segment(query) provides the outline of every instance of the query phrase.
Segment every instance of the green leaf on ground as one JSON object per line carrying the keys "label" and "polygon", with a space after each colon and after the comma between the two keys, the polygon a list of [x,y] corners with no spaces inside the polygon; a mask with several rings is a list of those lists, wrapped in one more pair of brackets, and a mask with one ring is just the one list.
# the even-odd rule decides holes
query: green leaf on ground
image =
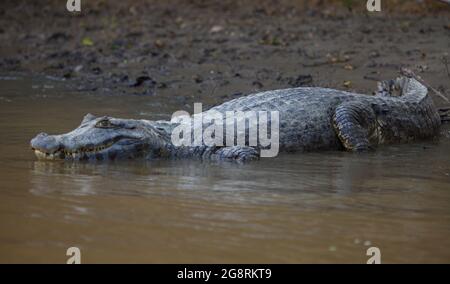
{"label": "green leaf on ground", "polygon": [[94,44],[94,43],[91,38],[87,37],[84,37],[82,40],[82,45],[87,46],[93,46]]}

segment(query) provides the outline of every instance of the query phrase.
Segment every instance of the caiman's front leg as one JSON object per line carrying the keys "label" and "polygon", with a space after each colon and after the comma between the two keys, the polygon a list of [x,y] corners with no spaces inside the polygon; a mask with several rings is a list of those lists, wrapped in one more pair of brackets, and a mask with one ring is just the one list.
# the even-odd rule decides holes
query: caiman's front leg
{"label": "caiman's front leg", "polygon": [[376,128],[376,117],[374,111],[370,106],[356,102],[347,102],[338,106],[335,111],[332,120],[333,126],[337,135],[345,148],[345,149],[356,152],[367,151],[373,147],[376,143]]}
{"label": "caiman's front leg", "polygon": [[210,152],[209,158],[213,160],[224,160],[241,162],[245,162],[253,160],[259,160],[259,151],[254,148],[245,146],[230,146],[228,147],[221,147],[215,149]]}

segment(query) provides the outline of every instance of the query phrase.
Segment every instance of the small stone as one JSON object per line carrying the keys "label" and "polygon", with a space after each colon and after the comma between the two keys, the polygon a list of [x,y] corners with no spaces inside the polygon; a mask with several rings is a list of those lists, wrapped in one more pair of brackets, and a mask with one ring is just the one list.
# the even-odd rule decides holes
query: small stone
{"label": "small stone", "polygon": [[219,25],[215,25],[210,29],[210,33],[215,33],[220,32],[225,29],[223,28],[225,27],[223,27]]}
{"label": "small stone", "polygon": [[344,67],[345,70],[353,70],[354,68],[352,65],[348,64],[347,63]]}
{"label": "small stone", "polygon": [[193,78],[191,79],[193,79],[195,83],[199,83],[203,82],[203,78],[199,75],[195,75],[191,77]]}
{"label": "small stone", "polygon": [[138,14],[137,10],[135,6],[131,6],[129,9],[129,12],[133,15],[137,15]]}
{"label": "small stone", "polygon": [[255,88],[259,89],[263,88],[263,84],[262,83],[258,81],[254,81],[253,83],[252,81],[252,86],[257,87]]}
{"label": "small stone", "polygon": [[175,23],[178,25],[184,24],[182,23],[184,22],[182,17],[178,17],[175,19]]}
{"label": "small stone", "polygon": [[166,45],[164,43],[161,39],[157,39],[156,41],[155,39],[154,45],[158,48],[162,48]]}
{"label": "small stone", "polygon": [[350,82],[352,81],[344,81],[343,86],[347,88],[350,88],[352,83]]}

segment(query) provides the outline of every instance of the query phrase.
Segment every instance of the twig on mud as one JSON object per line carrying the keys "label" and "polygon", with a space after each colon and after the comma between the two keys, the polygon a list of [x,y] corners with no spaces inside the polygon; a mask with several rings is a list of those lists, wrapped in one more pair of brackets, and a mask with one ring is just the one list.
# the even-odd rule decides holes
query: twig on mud
{"label": "twig on mud", "polygon": [[302,63],[303,67],[316,67],[325,65],[332,64],[331,62],[327,61],[317,61],[319,62],[306,63]]}
{"label": "twig on mud", "polygon": [[209,95],[211,98],[214,94],[216,90],[218,84],[216,82],[214,78],[213,80],[213,84],[214,82],[213,88],[212,88],[210,93]]}
{"label": "twig on mud", "polygon": [[381,79],[379,78],[366,75],[365,76],[364,74],[363,79],[368,80],[376,81],[377,82],[381,81]]}
{"label": "twig on mud", "polygon": [[326,65],[330,65],[342,63],[345,63],[350,61],[350,59],[346,58],[334,58],[334,59],[323,61],[318,61],[307,63],[302,63],[303,67],[316,67]]}
{"label": "twig on mud", "polygon": [[450,107],[446,107],[448,108],[440,108],[439,107],[438,112],[440,116],[441,122],[450,122]]}
{"label": "twig on mud", "polygon": [[443,62],[447,72],[448,77],[450,78],[450,73],[448,65],[448,60],[447,56],[444,56],[442,59]]}
{"label": "twig on mud", "polygon": [[414,78],[415,79],[424,85],[429,89],[431,90],[437,95],[447,102],[450,103],[450,100],[446,97],[440,92],[424,81],[421,77],[417,75],[411,70],[407,68],[403,67],[400,71],[400,74],[410,78]]}

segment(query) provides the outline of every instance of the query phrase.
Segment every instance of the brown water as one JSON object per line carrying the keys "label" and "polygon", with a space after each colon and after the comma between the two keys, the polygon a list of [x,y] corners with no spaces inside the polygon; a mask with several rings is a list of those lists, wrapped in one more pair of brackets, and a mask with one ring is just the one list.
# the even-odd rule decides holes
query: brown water
{"label": "brown water", "polygon": [[28,145],[29,140],[40,131],[55,133],[66,132],[77,126],[85,112],[123,117],[161,119],[182,106],[172,98],[167,98],[74,93],[58,91],[65,82],[17,77],[0,77],[0,262],[66,263],[66,248],[73,246],[81,248],[81,262],[147,262],[151,263],[194,262],[320,263],[337,262],[366,263],[366,248],[375,246],[381,249],[381,262],[450,262],[450,139],[444,136],[437,142],[385,147],[373,153],[361,155],[337,152],[282,155],[278,157],[244,165],[204,163],[197,161],[134,161],[92,164],[36,161]]}

